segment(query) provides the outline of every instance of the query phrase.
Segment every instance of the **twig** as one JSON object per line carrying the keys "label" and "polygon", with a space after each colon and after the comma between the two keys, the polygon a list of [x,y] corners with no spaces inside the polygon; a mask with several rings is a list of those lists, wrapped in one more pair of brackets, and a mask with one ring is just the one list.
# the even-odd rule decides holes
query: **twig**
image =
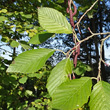
{"label": "twig", "polygon": [[[79,45],[85,41],[89,40],[91,38],[98,35],[107,35],[107,34],[110,34],[110,32],[106,32],[106,33],[94,33],[92,32],[92,35],[91,36],[89,36],[86,38],[85,39],[79,41],[79,44],[73,47],[72,49],[69,50],[66,54],[69,54],[70,53],[70,55],[69,56],[71,56],[73,51],[72,51],[73,50],[73,48],[77,48]],[[108,37],[103,39],[103,40],[105,39],[106,40]],[[79,39],[78,39],[79,40]],[[72,52],[71,52],[72,51]],[[71,52],[71,53],[70,52]]]}
{"label": "twig", "polygon": [[[89,27],[88,28],[88,29],[91,34],[91,35],[84,39],[79,41],[79,39],[78,39],[75,31],[73,28],[73,35],[75,38],[79,43],[79,44],[75,46],[66,53],[66,57],[69,57],[70,59],[70,57],[75,50],[76,50],[79,45],[85,41],[86,41],[95,36],[100,35],[108,35],[108,36],[102,39],[101,38],[100,52],[100,57],[98,69],[98,74],[97,78],[93,77],[90,79],[96,79],[98,83],[99,80],[101,80],[101,63],[102,61],[105,65],[105,62],[102,58],[102,50],[104,43],[105,40],[110,37],[110,32],[102,33],[93,33]],[[89,9],[88,8],[84,14],[83,14],[75,25],[75,27],[76,25],[80,33],[79,25],[81,21],[84,17],[96,4],[99,0],[96,0]],[[71,8],[71,3],[74,7],[74,4],[72,0],[70,0],[69,5],[68,3],[70,10]]]}
{"label": "twig", "polygon": [[107,33],[94,33],[86,38],[82,40],[80,40],[81,43],[88,40],[89,39],[95,36],[100,35],[105,35],[110,34],[110,32],[105,32]]}
{"label": "twig", "polygon": [[100,58],[99,62],[98,71],[97,82],[101,80],[101,68],[102,56],[102,49],[104,41],[102,41],[100,47]]}
{"label": "twig", "polygon": [[63,51],[59,49],[55,49],[55,51],[57,51],[61,52],[65,55],[66,55],[68,54]]}
{"label": "twig", "polygon": [[79,24],[83,18],[94,6],[98,1],[99,0],[96,0],[91,7],[87,10],[86,11],[80,18],[79,21],[74,25],[77,25],[77,28]]}
{"label": "twig", "polygon": [[93,33],[89,27],[88,28],[89,31],[92,35]]}
{"label": "twig", "polygon": [[86,11],[80,18],[79,21],[74,25],[78,27],[77,28],[80,34],[81,32],[79,28],[79,24],[84,17],[95,5],[98,1],[99,0],[96,0],[91,7],[87,10]]}
{"label": "twig", "polygon": [[93,79],[97,80],[97,78],[95,77],[91,77],[91,79]]}
{"label": "twig", "polygon": [[[100,40],[104,41],[110,37],[110,35],[109,35],[104,38]],[[110,32],[106,32],[109,34],[110,34]]]}
{"label": "twig", "polygon": [[[81,42],[79,42],[80,43],[72,48],[71,50],[72,52],[69,54],[69,59],[73,52],[75,51],[77,48],[81,44]],[[74,50],[72,49],[75,48]],[[73,51],[72,51],[73,50]]]}
{"label": "twig", "polygon": [[[74,29],[73,30],[73,35],[76,39],[79,43],[79,40],[76,33]],[[76,40],[75,43],[76,45]]]}
{"label": "twig", "polygon": [[102,58],[102,61],[106,66],[110,66],[109,64],[107,64]]}
{"label": "twig", "polygon": [[74,47],[67,52],[69,54],[73,49],[74,48],[76,47]]}
{"label": "twig", "polygon": [[75,50],[74,50],[69,54],[69,58],[70,58],[72,54]]}
{"label": "twig", "polygon": [[71,11],[71,5],[73,1],[71,0],[70,0],[69,7]]}
{"label": "twig", "polygon": [[101,39],[100,52],[100,58],[99,62],[98,71],[97,81],[101,80],[101,62],[103,62],[102,55],[102,50],[104,43],[104,41],[110,37],[110,35],[108,35],[108,36],[102,39]]}

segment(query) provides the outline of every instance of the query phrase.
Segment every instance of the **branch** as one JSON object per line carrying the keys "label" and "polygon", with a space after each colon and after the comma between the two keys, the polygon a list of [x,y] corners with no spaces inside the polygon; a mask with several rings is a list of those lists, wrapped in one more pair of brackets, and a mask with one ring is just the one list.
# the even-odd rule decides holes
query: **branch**
{"label": "branch", "polygon": [[92,31],[92,35],[91,35],[84,39],[80,41],[81,43],[88,40],[93,37],[99,35],[105,35],[110,34],[110,32],[102,33],[93,33]]}
{"label": "branch", "polygon": [[104,43],[104,41],[110,37],[110,35],[108,35],[108,36],[102,39],[101,39],[100,52],[100,58],[99,62],[98,71],[97,81],[101,80],[101,62],[103,62],[105,64],[104,60],[102,58],[102,50]]}
{"label": "branch", "polygon": [[79,31],[79,24],[85,15],[93,8],[98,1],[99,0],[96,0],[91,7],[87,10],[86,11],[80,18],[79,20],[75,25],[76,27],[76,24]]}
{"label": "branch", "polygon": [[[81,40],[80,41],[78,40],[79,44],[73,47],[72,49],[70,49],[66,54],[66,55],[68,55],[69,57],[72,55],[72,52],[74,52],[77,49],[78,46],[85,41],[89,40],[91,38],[98,35],[107,35],[107,34],[110,34],[110,32],[106,32],[106,33],[94,33],[91,31],[91,33],[93,34],[82,40]],[[103,39],[102,40],[105,40],[110,37],[106,37]],[[70,52],[71,52],[71,53]],[[69,54],[70,53],[70,54]]]}
{"label": "branch", "polygon": [[59,49],[55,49],[55,51],[63,52],[62,53],[66,56],[68,54],[63,51]]}
{"label": "branch", "polygon": [[108,64],[102,59],[102,61],[105,65],[109,67],[110,65]]}
{"label": "branch", "polygon": [[[73,52],[76,50],[81,43],[80,41],[79,43],[67,52],[67,54],[69,54],[68,56],[69,56],[69,59]],[[71,52],[71,53],[70,52]],[[70,54],[69,53],[70,53]]]}
{"label": "branch", "polygon": [[[77,45],[76,45],[66,53],[66,57],[70,57],[74,51],[76,51],[79,45],[85,41],[86,41],[95,36],[100,35],[107,35],[107,37],[106,37],[102,39],[101,38],[100,52],[100,57],[98,69],[98,74],[97,78],[93,77],[92,78],[92,79],[96,79],[98,83],[99,80],[101,80],[101,62],[102,62],[107,65],[103,59],[102,58],[102,50],[104,43],[104,41],[110,37],[110,32],[102,33],[93,33],[89,27],[88,28],[88,29],[91,34],[91,35],[86,38],[84,38],[84,39],[79,41],[79,39],[78,39],[74,29],[73,27],[73,35],[77,40],[79,44]],[[75,25],[75,27],[76,25],[80,33],[79,26],[79,24],[84,17],[96,4],[99,0],[96,0],[89,9],[87,9],[85,13],[81,16],[79,20]],[[68,4],[70,9],[71,9],[71,5],[72,3],[74,7],[74,4],[72,0],[70,0],[69,4]]]}
{"label": "branch", "polygon": [[70,0],[69,7],[71,11],[71,5],[73,1],[71,0]]}

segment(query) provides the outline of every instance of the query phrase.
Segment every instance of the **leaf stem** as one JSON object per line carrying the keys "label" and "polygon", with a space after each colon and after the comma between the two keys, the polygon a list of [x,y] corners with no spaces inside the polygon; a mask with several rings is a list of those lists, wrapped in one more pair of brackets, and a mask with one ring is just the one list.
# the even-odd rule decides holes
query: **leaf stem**
{"label": "leaf stem", "polygon": [[97,80],[97,78],[95,77],[91,77],[91,79],[93,79]]}
{"label": "leaf stem", "polygon": [[57,51],[62,52],[66,57],[67,54],[63,51],[59,49],[55,49],[55,51]]}

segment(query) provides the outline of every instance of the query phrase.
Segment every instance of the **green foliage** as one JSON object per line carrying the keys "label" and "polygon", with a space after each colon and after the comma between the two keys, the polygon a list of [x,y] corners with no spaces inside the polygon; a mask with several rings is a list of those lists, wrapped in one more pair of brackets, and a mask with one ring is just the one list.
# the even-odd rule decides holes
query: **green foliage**
{"label": "green foliage", "polygon": [[50,49],[33,49],[35,50],[30,50],[20,54],[20,56],[19,54],[17,58],[15,58],[15,59],[12,63],[7,70],[7,72],[11,72],[24,73],[32,73],[37,71],[44,65],[46,61],[54,52],[54,50]]}
{"label": "green foliage", "polygon": [[[2,36],[1,41],[5,44],[13,49],[12,58],[17,57],[14,60],[11,64],[11,61],[4,59],[1,56],[0,59],[0,110],[50,110],[54,109],[63,110],[69,110],[80,109],[84,108],[84,110],[88,110],[90,106],[90,110],[109,110],[110,103],[109,98],[110,100],[110,85],[104,81],[100,81],[94,86],[90,77],[82,77],[87,72],[92,71],[90,67],[80,61],[77,62],[77,67],[74,69],[72,60],[72,64],[70,59],[66,54],[66,58],[58,63],[54,68],[48,64],[48,58],[52,56],[55,51],[54,49],[48,49],[44,48],[40,49],[34,49],[34,46],[41,47],[37,45],[44,42],[55,34],[73,34],[72,28],[70,24],[67,19],[68,16],[66,12],[66,5],[64,4],[64,0],[22,0],[5,0],[5,2],[0,0],[0,35]],[[78,12],[83,12],[88,9],[94,0],[89,2],[86,0],[76,0],[76,2],[80,4],[79,9],[78,7]],[[17,55],[16,48],[20,45],[25,52],[23,52],[16,57],[16,53]],[[94,12],[98,9],[94,9],[87,14],[89,18],[92,18]],[[75,79],[69,77],[74,75],[74,73],[79,76]],[[77,20],[77,16],[72,19]],[[96,4],[95,8],[98,6]],[[3,52],[4,54],[7,52]]]}
{"label": "green foliage", "polygon": [[85,75],[83,74],[87,71],[91,71],[91,67],[85,64],[80,61],[77,62],[77,67],[75,68],[73,67],[74,74],[75,73],[78,75]]}
{"label": "green foliage", "polygon": [[31,49],[31,48],[28,43],[24,41],[20,41],[20,45],[21,45],[23,49]]}
{"label": "green foliage", "polygon": [[[75,0],[77,4],[78,3],[81,5],[78,7],[78,11],[83,12],[84,12],[88,9],[90,8],[91,4],[92,4],[96,1],[94,0],[90,0],[92,1],[87,2],[87,0],[82,0],[84,1],[80,0]],[[98,4],[96,4],[92,10],[90,10],[87,14],[89,18],[91,15],[91,19],[93,14],[95,11],[96,13],[96,9],[94,9],[98,7]]]}
{"label": "green foliage", "polygon": [[57,0],[57,3],[64,3],[64,0]]}
{"label": "green foliage", "polygon": [[[53,101],[52,100],[53,104],[52,103],[53,107],[54,108],[62,110],[71,110],[78,109],[78,108],[83,106],[84,104],[88,102],[88,98],[89,98],[91,92],[92,82],[90,78],[86,77],[83,77],[79,79],[70,80],[72,81],[67,81],[61,84],[56,90],[52,97]],[[87,95],[84,95],[85,94]]]}
{"label": "green foliage", "polygon": [[[52,68],[52,67],[48,65],[48,66],[46,65],[42,68],[36,73],[33,74],[39,75],[43,73],[44,74],[40,77],[34,76],[36,75],[30,77],[30,74],[23,74],[23,75],[19,73],[19,74],[6,73],[6,66],[2,63],[0,63],[0,96],[0,109],[3,110],[7,109],[11,110],[15,109],[16,110],[21,109],[19,110],[30,109],[40,110],[42,109],[44,110],[46,108],[46,104],[47,106],[48,104],[47,109],[51,106],[49,105],[50,101],[50,97],[47,92],[46,89],[46,82],[47,78],[50,73],[50,71]],[[3,61],[3,59],[0,59],[1,60]]]}
{"label": "green foliage", "polygon": [[28,79],[27,76],[25,76],[19,79],[19,83],[23,84],[26,83],[27,79]]}
{"label": "green foliage", "polygon": [[63,14],[61,13],[56,10],[52,8],[47,8],[43,7],[45,8],[38,8],[38,16],[40,25],[46,30],[51,33],[64,33],[68,34],[72,33],[72,29],[65,16],[61,15]]}
{"label": "green foliage", "polygon": [[39,33],[35,35],[30,39],[29,43],[32,44],[40,44],[47,40],[49,38],[53,36],[53,33],[43,32],[41,33]]}
{"label": "green foliage", "polygon": [[6,9],[2,9],[1,11],[0,9],[0,13],[6,13],[8,11]]}
{"label": "green foliage", "polygon": [[7,18],[3,16],[0,16],[0,23],[1,23],[6,20],[7,20]]}
{"label": "green foliage", "polygon": [[68,74],[72,73],[72,69],[70,59],[65,59],[63,60],[59,63],[58,63],[54,69],[52,71],[48,79],[47,88],[49,92],[50,95],[52,96],[56,90],[58,86],[62,84],[64,82],[68,80]]}
{"label": "green foliage", "polygon": [[109,101],[110,97],[110,91],[109,93],[110,89],[110,84],[106,83],[108,82],[101,81],[97,83],[93,88],[92,95],[91,93],[89,105],[90,106],[90,110],[109,110],[110,108],[110,99]]}
{"label": "green foliage", "polygon": [[13,40],[10,45],[12,46],[10,47],[18,47],[19,45],[19,43]]}

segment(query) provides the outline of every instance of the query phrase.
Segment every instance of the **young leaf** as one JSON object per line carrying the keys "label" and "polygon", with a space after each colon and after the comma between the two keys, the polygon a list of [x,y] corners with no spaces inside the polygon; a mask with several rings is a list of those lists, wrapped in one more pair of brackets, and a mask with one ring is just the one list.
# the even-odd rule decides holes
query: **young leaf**
{"label": "young leaf", "polygon": [[90,101],[89,106],[90,106],[90,110],[110,110],[110,84],[106,82],[102,81],[98,82],[93,88],[93,89],[92,93],[90,97]]}
{"label": "young leaf", "polygon": [[35,107],[28,107],[28,110],[36,110]]}
{"label": "young leaf", "polygon": [[1,11],[0,9],[0,13],[7,13],[7,10],[6,9],[2,9]]}
{"label": "young leaf", "polygon": [[26,90],[25,92],[25,96],[29,96],[28,95],[30,96],[33,95],[33,92],[30,90]]}
{"label": "young leaf", "polygon": [[2,16],[0,16],[0,23],[8,19],[6,18],[8,17]]}
{"label": "young leaf", "polygon": [[30,14],[25,14],[27,15],[23,14],[22,16],[28,19],[28,18],[32,18],[32,15]]}
{"label": "young leaf", "polygon": [[64,82],[68,80],[68,74],[70,73],[71,74],[72,73],[72,69],[70,59],[65,59],[63,60],[59,63],[58,63],[54,69],[52,71],[48,79],[47,85],[47,89],[48,89],[50,95],[52,96],[58,86],[62,84]]}
{"label": "young leaf", "polygon": [[18,57],[16,57],[12,64],[8,67],[7,72],[11,72],[26,73],[33,73],[37,71],[44,65],[47,60],[54,52],[54,50],[50,49],[32,49],[34,50],[30,50],[25,52],[18,55]]}
{"label": "young leaf", "polygon": [[49,38],[54,34],[52,33],[42,32],[42,33],[34,35],[30,40],[29,43],[34,44],[40,44],[47,40]]}
{"label": "young leaf", "polygon": [[24,41],[20,41],[20,45],[24,48],[22,49],[29,49],[32,48],[28,45],[30,44],[26,44],[28,43]]}
{"label": "young leaf", "polygon": [[91,68],[87,65],[83,63],[80,61],[78,61],[77,64],[76,68],[73,68],[74,73],[78,75],[82,75],[87,71],[91,71]]}
{"label": "young leaf", "polygon": [[19,80],[20,83],[22,84],[26,83],[27,79],[28,79],[27,76],[25,76],[20,79]]}
{"label": "young leaf", "polygon": [[44,8],[38,8],[38,17],[40,25],[46,30],[51,33],[63,33],[68,34],[72,33],[72,29],[65,16],[62,16],[64,15],[60,12],[52,8],[42,7]]}
{"label": "young leaf", "polygon": [[17,41],[13,40],[10,45],[12,46],[10,47],[18,47],[19,45],[19,43]]}
{"label": "young leaf", "polygon": [[83,77],[79,79],[76,79],[65,82],[58,87],[53,95],[52,100],[52,102],[53,108],[63,110],[73,110],[81,107],[86,103],[87,103],[89,97],[91,92],[92,82],[90,78],[88,77]]}

